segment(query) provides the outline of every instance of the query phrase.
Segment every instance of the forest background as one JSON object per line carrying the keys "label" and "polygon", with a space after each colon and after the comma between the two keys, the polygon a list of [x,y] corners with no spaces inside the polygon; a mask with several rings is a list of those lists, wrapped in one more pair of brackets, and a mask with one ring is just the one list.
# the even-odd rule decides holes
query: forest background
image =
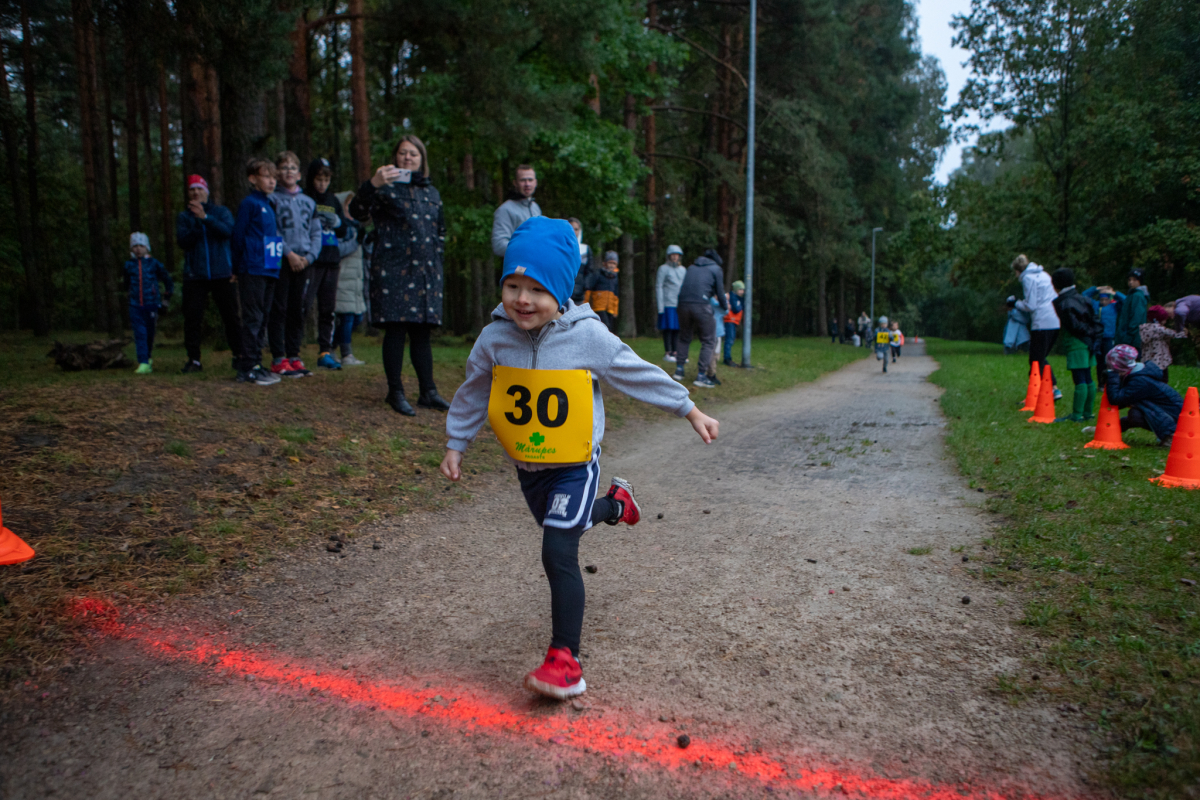
{"label": "forest background", "polygon": [[[286,149],[333,162],[335,190],[352,189],[387,160],[399,135],[414,132],[428,144],[433,180],[447,204],[446,325],[455,334],[478,330],[495,299],[499,264],[487,247],[493,208],[503,200],[517,163],[530,162],[539,170],[538,200],[547,215],[580,217],[591,247],[622,253],[622,335],[654,332],[654,273],[668,243],[683,244],[689,259],[710,245],[724,254],[727,283],[742,275],[749,3],[742,0],[333,0],[323,4],[278,0],[43,0],[0,1],[0,131],[5,147],[0,179],[0,329],[121,331],[127,318],[118,281],[130,230],[148,231],[156,254],[179,276],[173,217],[183,208],[184,175],[206,175],[215,200],[234,209],[246,191],[245,159]],[[1019,251],[1048,267],[1076,268],[1080,283],[1122,284],[1130,267],[1142,267],[1156,302],[1200,290],[1200,16],[1183,0],[976,0],[956,22],[957,43],[970,53],[971,80],[950,109],[938,60],[921,56],[913,5],[902,0],[759,0],[754,330],[766,334],[824,334],[830,317],[852,318],[867,307],[873,229],[879,227],[876,312],[900,317],[906,331],[955,338],[998,339],[1004,323],[1003,298],[1017,289],[1008,264]],[[934,169],[950,136],[974,134],[965,118],[1003,129],[980,136],[945,186],[933,182]]]}

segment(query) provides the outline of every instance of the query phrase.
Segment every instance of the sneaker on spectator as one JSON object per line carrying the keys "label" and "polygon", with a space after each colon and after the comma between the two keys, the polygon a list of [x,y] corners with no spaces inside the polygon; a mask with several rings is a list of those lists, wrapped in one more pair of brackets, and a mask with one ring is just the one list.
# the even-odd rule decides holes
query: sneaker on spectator
{"label": "sneaker on spectator", "polygon": [[342,364],[337,361],[330,352],[321,353],[317,362],[318,367],[329,370],[339,370],[342,368]]}
{"label": "sneaker on spectator", "polygon": [[303,361],[299,358],[293,358],[291,359],[285,359],[290,363],[290,368],[288,372],[284,373],[286,377],[301,378],[311,376],[313,373],[305,367]]}
{"label": "sneaker on spectator", "polygon": [[355,357],[353,353],[351,353],[343,357],[341,361],[342,366],[355,366],[364,365],[368,363]]}
{"label": "sneaker on spectator", "polygon": [[182,374],[194,373],[204,371],[201,362],[194,360],[188,360],[181,370]]}
{"label": "sneaker on spectator", "polygon": [[269,371],[278,376],[288,376],[291,371],[291,361],[285,357],[276,361],[274,361],[269,369]]}
{"label": "sneaker on spectator", "polygon": [[670,353],[666,353],[664,356],[664,361],[675,363],[676,361],[676,356]]}
{"label": "sneaker on spectator", "polygon": [[694,386],[701,388],[715,388],[718,384],[716,383],[714,378],[701,374],[697,378],[693,383]]}
{"label": "sneaker on spectator", "polygon": [[550,647],[544,661],[540,667],[526,675],[524,685],[526,689],[551,698],[562,700],[583,694],[586,690],[586,684],[582,676],[581,666],[572,654],[569,648],[558,648]]}

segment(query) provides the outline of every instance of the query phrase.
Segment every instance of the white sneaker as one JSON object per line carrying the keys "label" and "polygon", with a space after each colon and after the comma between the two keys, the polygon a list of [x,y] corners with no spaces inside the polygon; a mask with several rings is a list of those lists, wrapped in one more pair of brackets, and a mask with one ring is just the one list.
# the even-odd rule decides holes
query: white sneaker
{"label": "white sneaker", "polygon": [[664,359],[662,360],[673,363],[677,360],[675,356],[668,353],[664,355]]}
{"label": "white sneaker", "polygon": [[368,362],[366,362],[357,358],[352,353],[342,357],[341,364],[344,366],[355,366],[364,365]]}

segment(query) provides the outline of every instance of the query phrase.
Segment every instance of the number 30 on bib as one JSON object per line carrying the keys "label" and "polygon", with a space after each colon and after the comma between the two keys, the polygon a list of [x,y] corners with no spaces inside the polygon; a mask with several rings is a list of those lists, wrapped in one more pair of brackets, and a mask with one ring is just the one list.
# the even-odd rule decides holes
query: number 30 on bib
{"label": "number 30 on bib", "polygon": [[593,391],[591,372],[587,370],[540,370],[495,366],[489,402],[489,423],[509,456],[516,460],[528,462],[563,463],[587,462],[592,457]]}

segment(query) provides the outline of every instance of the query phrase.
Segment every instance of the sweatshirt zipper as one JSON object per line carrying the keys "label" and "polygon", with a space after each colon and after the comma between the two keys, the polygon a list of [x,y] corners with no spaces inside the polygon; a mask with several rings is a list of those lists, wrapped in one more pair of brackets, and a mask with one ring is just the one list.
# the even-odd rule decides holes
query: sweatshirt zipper
{"label": "sweatshirt zipper", "polygon": [[140,257],[137,262],[138,264],[138,277],[139,299],[139,305],[144,305],[143,282],[142,260]]}
{"label": "sweatshirt zipper", "polygon": [[550,326],[554,323],[549,323],[540,331],[536,337],[531,333],[526,332],[530,339],[532,348],[532,358],[531,369],[537,369],[538,347],[539,349],[540,341],[546,335]]}

